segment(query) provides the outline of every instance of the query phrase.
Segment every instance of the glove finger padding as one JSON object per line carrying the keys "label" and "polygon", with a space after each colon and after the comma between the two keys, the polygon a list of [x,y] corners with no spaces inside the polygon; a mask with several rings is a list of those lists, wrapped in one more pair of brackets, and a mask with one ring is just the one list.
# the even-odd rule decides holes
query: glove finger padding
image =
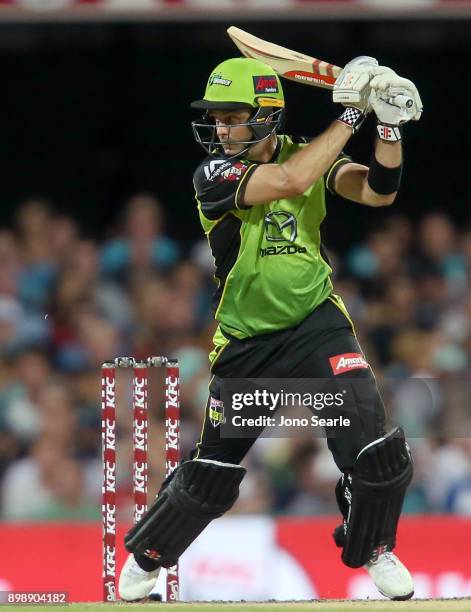
{"label": "glove finger padding", "polygon": [[374,76],[378,76],[386,74],[392,74],[396,76],[397,76],[397,73],[392,69],[386,66],[379,65],[377,66],[372,68],[372,75]]}
{"label": "glove finger padding", "polygon": [[357,108],[363,112],[368,112],[370,91],[369,84],[374,68],[378,66],[377,60],[368,56],[361,56],[349,62],[342,71],[336,81],[333,91],[333,101],[347,106],[351,106]]}
{"label": "glove finger padding", "polygon": [[386,90],[392,87],[404,87],[410,89],[415,89],[415,85],[410,80],[400,77],[393,71],[389,72],[389,71],[372,77],[370,85],[373,89],[382,90]]}

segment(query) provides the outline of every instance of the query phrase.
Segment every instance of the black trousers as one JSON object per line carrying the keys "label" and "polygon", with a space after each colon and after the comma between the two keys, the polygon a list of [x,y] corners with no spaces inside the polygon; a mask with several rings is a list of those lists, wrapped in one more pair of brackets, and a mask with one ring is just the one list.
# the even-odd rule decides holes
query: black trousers
{"label": "black trousers", "polygon": [[[386,419],[385,409],[372,372],[358,357],[362,352],[347,312],[338,298],[332,295],[297,326],[286,330],[242,340],[227,335],[229,341],[214,362],[201,438],[192,454],[193,458],[201,458],[239,464],[255,442],[255,438],[228,438],[221,436],[220,427],[214,426],[208,416],[211,397],[220,400],[225,379],[236,378],[300,378],[323,379],[337,388],[340,383],[349,390],[343,407],[326,409],[325,417],[337,417],[341,415],[350,418],[351,424],[341,436],[326,430],[328,446],[339,469],[344,472],[350,471],[360,450],[366,445],[384,435]],[[334,367],[340,363],[346,363],[345,367]]]}

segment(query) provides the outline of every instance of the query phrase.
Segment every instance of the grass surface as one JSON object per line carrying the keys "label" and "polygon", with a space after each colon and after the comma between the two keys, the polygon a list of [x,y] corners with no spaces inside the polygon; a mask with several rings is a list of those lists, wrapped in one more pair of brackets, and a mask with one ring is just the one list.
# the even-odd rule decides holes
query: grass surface
{"label": "grass surface", "polygon": [[[108,609],[117,608],[121,609],[128,608],[134,609],[141,607],[163,608],[177,612],[214,612],[218,610],[225,612],[279,612],[285,610],[304,612],[347,612],[351,611],[388,612],[394,610],[398,612],[471,612],[471,598],[465,599],[439,600],[415,600],[404,602],[379,601],[375,600],[365,601],[323,601],[301,602],[253,603],[181,603],[165,604],[153,602],[132,604],[120,602],[114,604],[86,603],[69,604],[67,607],[73,608],[73,612],[103,612]],[[42,606],[38,605],[30,606],[14,605],[15,610],[55,610],[59,612],[65,606]]]}

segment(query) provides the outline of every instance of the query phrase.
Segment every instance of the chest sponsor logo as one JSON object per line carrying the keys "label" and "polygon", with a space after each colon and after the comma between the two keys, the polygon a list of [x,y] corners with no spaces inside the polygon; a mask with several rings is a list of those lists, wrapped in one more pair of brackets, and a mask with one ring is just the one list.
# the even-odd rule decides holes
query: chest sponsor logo
{"label": "chest sponsor logo", "polygon": [[293,214],[283,211],[275,211],[266,214],[264,218],[266,240],[270,242],[284,242],[293,243],[297,236],[297,221]]}
{"label": "chest sponsor logo", "polygon": [[304,247],[299,247],[295,245],[279,245],[260,249],[260,256],[263,257],[273,255],[292,255],[298,253],[306,253],[307,249]]}
{"label": "chest sponsor logo", "polygon": [[276,77],[272,75],[266,76],[253,76],[254,89],[256,94],[279,93],[278,83]]}
{"label": "chest sponsor logo", "polygon": [[362,354],[358,353],[347,353],[331,357],[329,360],[334,375],[338,375],[355,369],[367,369],[369,366],[368,362],[365,359]]}
{"label": "chest sponsor logo", "polygon": [[265,237],[268,242],[275,243],[286,243],[261,248],[259,252],[261,257],[273,255],[291,255],[299,253],[307,253],[307,248],[293,244],[297,237],[297,221],[294,215],[285,211],[273,211],[265,215],[264,220],[264,225]]}

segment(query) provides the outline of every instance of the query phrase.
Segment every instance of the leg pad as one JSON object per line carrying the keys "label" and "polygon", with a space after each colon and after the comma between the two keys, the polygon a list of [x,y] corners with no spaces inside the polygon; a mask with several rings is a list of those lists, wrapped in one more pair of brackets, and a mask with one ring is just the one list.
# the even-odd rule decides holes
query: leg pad
{"label": "leg pad", "polygon": [[240,484],[246,472],[242,466],[201,459],[184,462],[176,469],[167,486],[161,490],[154,503],[142,518],[125,536],[125,545],[127,550],[134,553],[136,557],[143,556],[158,561],[159,566],[172,567],[181,555],[210,522],[230,509],[238,497]]}
{"label": "leg pad", "polygon": [[341,486],[337,489],[337,495],[342,490],[344,503],[348,509],[343,534],[337,529],[334,533],[334,538],[338,546],[343,546],[342,561],[350,567],[360,567],[369,560],[374,549],[379,546],[386,546],[389,551],[395,547],[397,527],[407,487],[412,479],[413,467],[409,449],[402,428],[398,427],[382,437],[369,444],[359,452],[351,475],[344,475]]}

